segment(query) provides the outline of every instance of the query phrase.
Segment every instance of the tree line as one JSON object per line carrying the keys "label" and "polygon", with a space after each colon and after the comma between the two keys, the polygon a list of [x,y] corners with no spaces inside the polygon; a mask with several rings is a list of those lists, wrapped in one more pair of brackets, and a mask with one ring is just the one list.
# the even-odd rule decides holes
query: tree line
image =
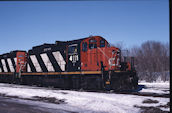
{"label": "tree line", "polygon": [[[169,43],[164,43],[157,41],[146,41],[139,46],[135,46],[127,50],[127,54],[122,52],[123,56],[134,57],[135,61],[135,68],[137,72],[139,79],[140,80],[144,80],[148,82],[152,82],[157,80],[164,81],[169,81],[170,77],[169,70],[170,65],[169,48]],[[123,48],[123,43],[119,42],[121,43],[113,44],[113,45],[119,48],[120,48],[122,51],[127,49]]]}

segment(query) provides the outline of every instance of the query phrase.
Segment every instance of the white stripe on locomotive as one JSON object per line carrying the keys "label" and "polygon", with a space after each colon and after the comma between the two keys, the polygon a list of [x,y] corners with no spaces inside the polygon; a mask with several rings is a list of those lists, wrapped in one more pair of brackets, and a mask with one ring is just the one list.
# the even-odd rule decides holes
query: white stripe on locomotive
{"label": "white stripe on locomotive", "polygon": [[4,72],[8,72],[5,61],[4,59],[1,59],[2,67],[3,65]]}
{"label": "white stripe on locomotive", "polygon": [[29,64],[27,64],[27,72],[31,72],[31,69]]}
{"label": "white stripe on locomotive", "polygon": [[44,54],[40,54],[41,57],[49,73],[50,72],[54,72],[55,71],[53,66],[52,63],[51,63],[49,58],[46,53],[42,53]]}
{"label": "white stripe on locomotive", "polygon": [[14,68],[12,62],[10,58],[8,58],[7,61],[11,72],[14,72]]}
{"label": "white stripe on locomotive", "polygon": [[62,71],[65,71],[65,67],[66,63],[63,57],[59,51],[55,51],[57,52],[53,52],[53,55],[55,58]]}
{"label": "white stripe on locomotive", "polygon": [[38,62],[38,61],[35,55],[31,55],[30,57],[33,64],[37,72],[42,72],[42,70],[39,63]]}

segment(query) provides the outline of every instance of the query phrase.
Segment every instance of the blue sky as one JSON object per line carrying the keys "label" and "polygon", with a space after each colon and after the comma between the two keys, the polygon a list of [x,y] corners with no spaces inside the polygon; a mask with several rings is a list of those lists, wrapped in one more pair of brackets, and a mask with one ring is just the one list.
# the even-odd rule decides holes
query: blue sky
{"label": "blue sky", "polygon": [[110,43],[124,43],[125,48],[129,48],[133,46],[138,45],[148,40],[152,40],[164,42],[169,42],[169,5],[168,0],[121,0],[116,0],[112,1],[49,1],[43,1],[11,2],[9,1],[5,2],[1,1],[0,4],[0,54],[8,52],[12,50],[26,50],[30,49],[34,46],[40,45],[44,43],[53,43],[57,40],[65,41],[70,40],[86,37],[90,35],[97,35],[102,36],[107,39]]}

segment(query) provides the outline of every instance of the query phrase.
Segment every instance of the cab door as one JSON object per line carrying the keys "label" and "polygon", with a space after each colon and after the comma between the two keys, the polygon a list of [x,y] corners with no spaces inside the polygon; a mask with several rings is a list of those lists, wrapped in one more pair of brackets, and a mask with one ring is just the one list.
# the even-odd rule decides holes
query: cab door
{"label": "cab door", "polygon": [[68,65],[67,63],[68,67],[68,70],[69,72],[74,71],[79,71],[80,69],[80,63],[79,54],[80,50],[79,49],[79,45],[77,44],[72,44],[68,45]]}

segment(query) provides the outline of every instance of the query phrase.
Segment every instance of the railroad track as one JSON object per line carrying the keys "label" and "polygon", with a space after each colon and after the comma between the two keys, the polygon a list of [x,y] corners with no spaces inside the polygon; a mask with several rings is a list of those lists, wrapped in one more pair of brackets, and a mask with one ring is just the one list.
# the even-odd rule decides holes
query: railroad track
{"label": "railroad track", "polygon": [[[103,90],[87,90],[77,89],[73,89],[69,90],[72,91],[87,92],[92,92],[101,93],[116,94],[120,94],[133,95],[142,96],[157,97],[170,98],[170,94],[159,93],[145,92],[139,92],[142,88],[146,88],[144,86],[140,85],[138,89],[139,90],[131,91],[117,91],[109,90],[111,91]],[[51,87],[42,87],[33,85],[34,87],[39,88],[44,88],[48,90],[67,90],[65,89]],[[26,85],[29,86],[33,86],[31,85]]]}
{"label": "railroad track", "polygon": [[139,85],[137,90],[131,91],[112,91],[114,90],[108,91],[101,91],[91,90],[93,91],[89,90],[85,90],[83,91],[92,92],[106,93],[115,94],[120,94],[133,95],[142,96],[157,97],[170,98],[170,94],[159,93],[147,92],[138,92],[144,88],[146,87],[143,85]]}
{"label": "railroad track", "polygon": [[157,97],[170,98],[170,94],[160,94],[156,93],[144,92],[118,92],[120,93],[116,92],[114,93],[119,94],[127,94],[128,96],[128,94],[142,96],[146,96]]}

